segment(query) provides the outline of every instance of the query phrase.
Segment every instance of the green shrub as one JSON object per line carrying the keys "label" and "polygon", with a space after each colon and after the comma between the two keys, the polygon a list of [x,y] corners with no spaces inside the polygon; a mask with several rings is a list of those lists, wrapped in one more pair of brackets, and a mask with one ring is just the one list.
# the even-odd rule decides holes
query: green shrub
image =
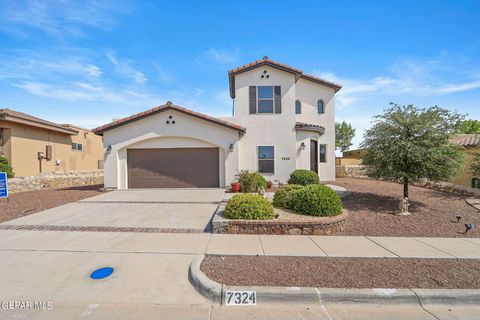
{"label": "green shrub", "polygon": [[6,172],[8,178],[12,178],[14,176],[14,172],[7,159],[5,156],[0,154],[0,172]]}
{"label": "green shrub", "polygon": [[290,178],[288,181],[289,184],[307,185],[312,184],[317,184],[319,183],[319,179],[318,174],[309,170],[299,169],[297,170],[296,170],[290,174]]}
{"label": "green shrub", "polygon": [[260,220],[267,220],[274,219],[275,215],[273,207],[271,203],[266,199],[262,196],[257,194],[250,194],[238,194],[229,199],[225,208],[225,217],[229,219],[237,219]]}
{"label": "green shrub", "polygon": [[293,185],[286,185],[277,190],[275,194],[274,193],[273,204],[274,206],[279,207],[290,209],[291,209],[292,205],[292,202],[293,194],[303,188],[303,186],[299,185],[291,184]]}
{"label": "green shrub", "polygon": [[297,213],[314,216],[335,216],[341,214],[343,206],[339,196],[330,188],[326,186],[318,184],[313,184],[304,187],[293,194],[292,205],[292,210]]}
{"label": "green shrub", "polygon": [[255,172],[250,172],[247,170],[242,170],[237,174],[238,180],[239,184],[240,182],[241,187],[240,191],[246,193],[248,193],[257,192],[259,187],[263,187],[263,188],[267,189],[267,183],[265,178],[259,174]]}

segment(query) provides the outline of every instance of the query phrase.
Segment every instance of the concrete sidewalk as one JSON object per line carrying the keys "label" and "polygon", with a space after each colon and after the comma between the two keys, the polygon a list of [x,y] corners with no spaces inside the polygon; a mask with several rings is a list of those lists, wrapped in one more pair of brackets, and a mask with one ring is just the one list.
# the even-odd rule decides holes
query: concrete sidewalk
{"label": "concrete sidewalk", "polygon": [[411,258],[463,258],[480,259],[480,239],[454,238],[434,238],[380,237],[346,236],[285,236],[263,235],[234,235],[212,234],[209,244],[205,254],[232,255],[263,255],[286,256],[319,256],[342,257],[372,257]]}
{"label": "concrete sidewalk", "polygon": [[458,238],[419,238],[385,237],[337,236],[284,236],[262,235],[231,235],[202,233],[198,234],[141,233],[123,232],[48,231],[13,230],[0,230],[0,250],[78,251],[111,252],[132,252],[174,254],[196,254],[200,253],[222,255],[262,255],[285,256],[319,256],[342,257],[372,257],[409,258],[457,258],[480,259],[480,239]]}

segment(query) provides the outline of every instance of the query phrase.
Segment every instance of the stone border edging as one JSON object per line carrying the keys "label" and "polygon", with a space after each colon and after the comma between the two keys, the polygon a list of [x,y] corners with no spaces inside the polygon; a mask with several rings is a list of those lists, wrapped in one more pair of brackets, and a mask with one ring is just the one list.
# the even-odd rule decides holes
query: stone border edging
{"label": "stone border edging", "polygon": [[346,288],[326,288],[294,287],[226,286],[218,283],[210,279],[201,271],[200,266],[205,256],[204,253],[196,256],[190,265],[188,274],[191,284],[203,295],[214,302],[224,305],[223,294],[226,290],[240,291],[244,290],[249,291],[256,291],[257,295],[257,303],[261,304],[290,303],[337,303],[341,304],[345,303],[388,304],[414,304],[422,306],[424,304],[445,304],[480,305],[480,290],[472,289],[397,289],[375,288],[366,289]]}
{"label": "stone border edging", "polygon": [[313,221],[275,220],[254,220],[232,219],[228,219],[224,217],[224,210],[228,200],[223,200],[216,209],[211,222],[213,233],[228,234],[251,234],[290,235],[329,235],[338,233],[344,230],[347,221],[348,213],[348,209],[343,209],[341,215],[330,217],[322,217],[321,221]]}

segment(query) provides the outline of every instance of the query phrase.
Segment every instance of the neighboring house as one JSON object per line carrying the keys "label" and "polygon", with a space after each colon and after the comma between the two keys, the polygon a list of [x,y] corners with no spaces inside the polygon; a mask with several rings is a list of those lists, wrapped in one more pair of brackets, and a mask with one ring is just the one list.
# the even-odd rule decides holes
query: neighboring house
{"label": "neighboring house", "polygon": [[362,164],[362,160],[365,155],[367,151],[367,149],[353,149],[355,150],[350,150],[342,152],[342,157],[337,157],[336,160],[336,164],[339,165],[360,165]]}
{"label": "neighboring house", "polygon": [[201,187],[224,187],[232,182],[239,170],[257,171],[273,182],[287,182],[290,173],[296,169],[317,171],[322,181],[335,181],[335,130],[334,95],[342,86],[303,73],[299,70],[265,58],[229,71],[230,94],[233,100],[233,116],[221,119],[212,117],[186,109],[168,102],[164,105],[113,122],[94,129],[97,134],[103,135],[106,156],[105,163],[105,187],[110,188]]}
{"label": "neighboring house", "polygon": [[14,171],[16,177],[30,176],[43,172],[78,170],[88,170],[97,169],[103,165],[103,143],[101,138],[89,130],[70,125],[62,125],[31,116],[27,114],[8,109],[0,109],[0,152],[6,156]]}
{"label": "neighboring house", "polygon": [[460,134],[451,139],[452,143],[462,146],[462,151],[464,155],[465,160],[463,170],[457,175],[450,180],[450,182],[457,184],[472,187],[473,179],[480,177],[475,177],[472,173],[470,168],[473,158],[476,154],[480,154],[480,134]]}

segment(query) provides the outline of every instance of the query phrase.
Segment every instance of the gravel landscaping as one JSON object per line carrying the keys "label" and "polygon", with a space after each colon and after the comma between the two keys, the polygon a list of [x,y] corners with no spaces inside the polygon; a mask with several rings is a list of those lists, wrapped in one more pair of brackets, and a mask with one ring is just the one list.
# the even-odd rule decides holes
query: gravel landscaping
{"label": "gravel landscaping", "polygon": [[322,257],[292,257],[270,256],[206,256],[201,266],[201,270],[211,279],[222,284],[240,286],[283,286],[306,287],[349,288],[451,288],[480,289],[480,260],[466,259],[412,259],[390,258],[344,258]]}
{"label": "gravel landscaping", "polygon": [[0,201],[0,222],[4,222],[10,220],[41,211],[68,203],[77,201],[97,195],[101,193],[100,189],[104,185],[93,185],[89,186],[85,186],[62,189],[45,190],[22,192],[10,195],[9,203],[6,200]]}
{"label": "gravel landscaping", "polygon": [[[395,183],[363,179],[347,178],[337,178],[334,184],[343,187],[353,193],[342,200],[345,209],[349,210],[349,215],[346,228],[340,235],[387,236],[412,236],[435,237],[480,237],[480,211],[467,204],[463,196],[433,190],[419,187],[410,186],[411,216],[396,216],[394,212],[398,209],[398,204],[403,194],[403,185]],[[474,223],[477,227],[464,235],[465,223]],[[457,224],[455,216],[459,213],[464,214],[464,219]]]}

